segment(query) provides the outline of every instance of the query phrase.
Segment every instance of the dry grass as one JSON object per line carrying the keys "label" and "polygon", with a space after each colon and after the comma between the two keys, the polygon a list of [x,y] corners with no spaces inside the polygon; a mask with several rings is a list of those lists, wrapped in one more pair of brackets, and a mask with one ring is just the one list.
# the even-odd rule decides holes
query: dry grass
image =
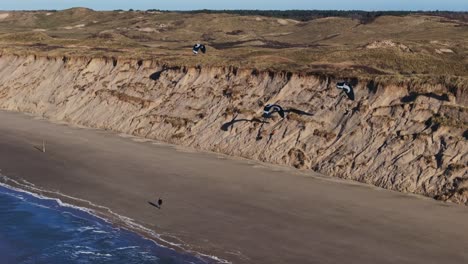
{"label": "dry grass", "polygon": [[[49,56],[65,54],[69,56],[108,56],[148,59],[155,58],[169,64],[190,66],[195,65],[252,67],[261,70],[279,70],[323,73],[341,76],[403,76],[464,76],[468,76],[468,29],[462,22],[443,20],[439,17],[413,15],[401,17],[383,16],[368,24],[361,24],[356,20],[332,17],[303,22],[273,18],[224,14],[194,14],[143,12],[118,12],[114,11],[98,12],[87,9],[78,8],[55,12],[9,12],[8,16],[0,21],[0,47],[4,52],[45,54]],[[191,46],[197,42],[204,42],[208,47],[208,54],[196,56],[191,54]],[[377,41],[390,41],[399,44],[395,47],[385,46],[370,49],[365,47]],[[454,51],[452,53],[436,53],[442,49]],[[402,46],[409,48],[401,50]]]}

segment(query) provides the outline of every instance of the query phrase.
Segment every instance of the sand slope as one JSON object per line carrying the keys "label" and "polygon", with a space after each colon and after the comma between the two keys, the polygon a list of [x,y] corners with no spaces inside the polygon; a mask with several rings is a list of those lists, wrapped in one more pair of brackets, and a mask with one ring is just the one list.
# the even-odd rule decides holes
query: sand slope
{"label": "sand slope", "polygon": [[[337,78],[279,72],[260,72],[252,69],[170,66],[151,61],[76,57],[26,57],[5,55],[0,58],[0,108],[33,113],[47,118],[85,126],[112,130],[195,148],[305,169],[312,169],[331,176],[356,180],[399,191],[415,193],[466,204],[468,200],[467,146],[468,116],[466,108],[468,100],[466,87],[454,80],[435,79],[422,82],[416,78],[402,81],[397,78],[354,79],[356,100],[351,102],[334,86]],[[261,125],[258,120],[264,104],[277,102],[288,110],[287,119],[277,126],[273,136],[271,130],[278,118],[263,125],[262,140],[255,140]]]}

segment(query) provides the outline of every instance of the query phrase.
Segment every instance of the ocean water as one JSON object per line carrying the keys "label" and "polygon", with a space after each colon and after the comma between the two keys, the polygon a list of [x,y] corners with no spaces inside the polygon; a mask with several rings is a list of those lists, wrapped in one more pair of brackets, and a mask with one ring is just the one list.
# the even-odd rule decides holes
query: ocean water
{"label": "ocean water", "polygon": [[124,229],[116,227],[107,222],[84,211],[73,207],[61,206],[56,200],[46,199],[22,192],[0,186],[0,264],[19,263],[29,264],[46,263],[50,264],[59,263],[123,263],[127,264],[136,263],[213,263],[212,259],[204,258],[176,252],[171,249],[160,246],[154,242]]}

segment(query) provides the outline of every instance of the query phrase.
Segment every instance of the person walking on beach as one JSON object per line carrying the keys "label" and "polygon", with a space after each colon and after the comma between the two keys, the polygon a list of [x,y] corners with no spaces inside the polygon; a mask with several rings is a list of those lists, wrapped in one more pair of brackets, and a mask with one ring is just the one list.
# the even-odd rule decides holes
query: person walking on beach
{"label": "person walking on beach", "polygon": [[159,209],[161,209],[162,203],[163,202],[161,198],[158,198],[157,202],[149,201],[148,200],[148,204],[149,204]]}

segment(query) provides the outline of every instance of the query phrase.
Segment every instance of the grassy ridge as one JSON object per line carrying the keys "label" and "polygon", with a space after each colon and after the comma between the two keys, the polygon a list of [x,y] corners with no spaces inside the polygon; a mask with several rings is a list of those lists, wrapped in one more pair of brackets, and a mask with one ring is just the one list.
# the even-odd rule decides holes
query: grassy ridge
{"label": "grassy ridge", "polygon": [[[466,13],[435,12],[436,16],[428,16],[429,13],[340,11],[271,11],[241,10],[219,11],[205,10],[181,12],[139,11],[109,11],[99,12],[84,8],[74,8],[62,11],[0,12],[0,48],[5,52],[42,54],[47,55],[125,57],[139,59],[157,59],[165,63],[176,65],[232,66],[264,69],[309,72],[347,76],[355,75],[444,76],[468,76],[468,25],[465,21]],[[208,48],[208,54],[195,56],[191,52],[192,44],[202,41]]]}
{"label": "grassy ridge", "polygon": [[[229,14],[233,14],[245,16],[257,16],[274,17],[286,19],[293,19],[303,21],[307,21],[321,18],[332,17],[340,17],[358,20],[363,24],[369,23],[382,16],[398,16],[419,15],[436,16],[464,22],[468,22],[468,12],[436,11],[373,11],[351,10],[283,10],[207,10],[194,10],[192,11],[176,11],[181,13],[198,14],[223,14],[221,13]],[[147,11],[161,11],[159,10],[153,9]],[[167,13],[171,11],[163,11]]]}

